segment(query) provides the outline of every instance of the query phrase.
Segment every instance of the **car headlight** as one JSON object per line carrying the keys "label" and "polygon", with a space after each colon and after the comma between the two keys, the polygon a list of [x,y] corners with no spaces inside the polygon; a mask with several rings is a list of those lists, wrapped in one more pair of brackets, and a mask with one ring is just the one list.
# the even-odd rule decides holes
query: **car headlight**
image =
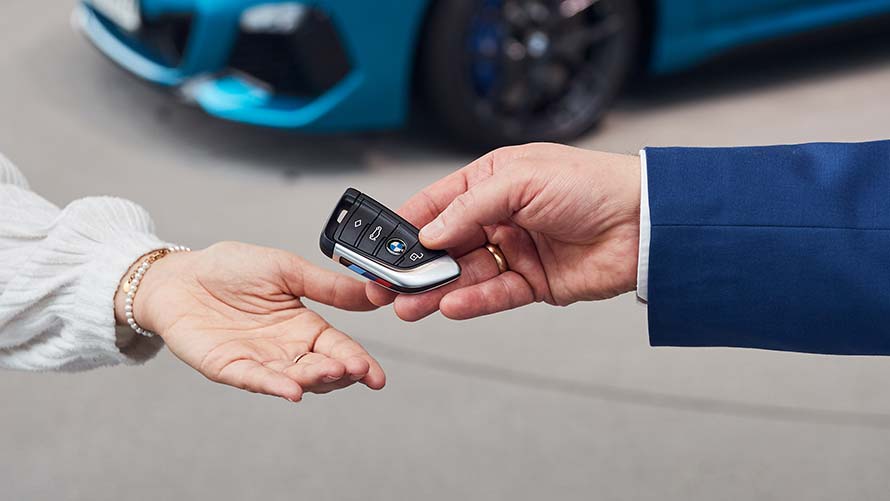
{"label": "car headlight", "polygon": [[282,34],[287,34],[296,32],[306,15],[309,9],[302,3],[292,2],[288,3],[262,4],[246,9],[240,17],[240,29],[247,33]]}

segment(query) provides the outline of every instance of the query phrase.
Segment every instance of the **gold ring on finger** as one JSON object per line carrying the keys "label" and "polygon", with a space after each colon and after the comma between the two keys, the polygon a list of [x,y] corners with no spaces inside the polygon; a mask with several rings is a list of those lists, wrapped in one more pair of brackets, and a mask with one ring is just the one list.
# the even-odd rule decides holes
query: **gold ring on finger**
{"label": "gold ring on finger", "polygon": [[500,275],[510,270],[507,260],[505,256],[498,245],[490,243],[488,243],[485,247],[492,255],[494,258],[498,268]]}

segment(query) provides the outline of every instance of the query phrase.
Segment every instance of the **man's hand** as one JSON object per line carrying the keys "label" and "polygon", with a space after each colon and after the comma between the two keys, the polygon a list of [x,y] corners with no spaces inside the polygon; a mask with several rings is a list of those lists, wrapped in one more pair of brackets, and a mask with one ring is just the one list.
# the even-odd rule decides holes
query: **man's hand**
{"label": "man's hand", "polygon": [[[373,284],[366,285],[369,299],[379,307],[394,301],[395,312],[404,320],[416,321],[438,310],[450,319],[466,319],[543,301],[555,305],[566,305],[579,301],[609,298],[635,289],[639,236],[640,166],[638,157],[595,152],[554,144],[533,144],[496,150],[430,186],[410,199],[398,212],[421,229],[422,244],[433,249],[449,249],[462,266],[462,276],[450,285],[417,296],[395,295]],[[486,242],[498,244],[507,259],[511,271],[499,275],[493,256],[483,247]]]}
{"label": "man's hand", "polygon": [[[317,268],[300,258],[283,251],[235,243],[222,243],[191,253],[174,253],[156,262],[149,270],[139,288],[134,306],[135,319],[144,328],[160,335],[176,356],[211,380],[255,392],[282,397],[295,402],[301,399],[303,392],[324,393],[360,382],[373,389],[381,389],[385,383],[385,375],[381,367],[360,345],[302,304],[300,298],[305,297],[346,310],[372,310],[374,306],[366,298],[362,284],[347,277]],[[123,295],[119,293],[116,302],[117,318],[123,319]],[[294,365],[294,358],[308,352]]]}

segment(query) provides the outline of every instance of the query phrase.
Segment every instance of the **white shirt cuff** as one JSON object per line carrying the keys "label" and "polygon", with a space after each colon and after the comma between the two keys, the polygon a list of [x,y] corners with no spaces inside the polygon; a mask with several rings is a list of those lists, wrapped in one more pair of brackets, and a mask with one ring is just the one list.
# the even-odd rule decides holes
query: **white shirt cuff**
{"label": "white shirt cuff", "polygon": [[641,167],[641,186],[639,251],[637,277],[637,300],[644,304],[648,302],[648,286],[649,254],[651,229],[648,191],[646,149],[640,151]]}

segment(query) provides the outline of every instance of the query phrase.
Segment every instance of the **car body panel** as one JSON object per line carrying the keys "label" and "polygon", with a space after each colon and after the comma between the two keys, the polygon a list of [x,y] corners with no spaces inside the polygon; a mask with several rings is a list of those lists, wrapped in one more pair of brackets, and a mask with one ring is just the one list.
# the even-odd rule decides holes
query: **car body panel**
{"label": "car body panel", "polygon": [[[116,63],[145,80],[176,89],[188,100],[195,103],[210,114],[225,119],[264,126],[310,130],[333,130],[387,128],[404,124],[411,103],[413,67],[426,14],[433,0],[307,0],[301,3],[323,10],[332,20],[349,55],[353,69],[343,80],[313,99],[300,99],[275,95],[261,85],[241,75],[226,73],[227,60],[239,31],[240,16],[248,7],[285,1],[274,0],[140,0],[144,19],[153,19],[166,14],[187,13],[194,15],[189,39],[180,63],[174,68],[153,61],[145,51],[84,3],[75,13],[76,24],[101,51]],[[890,0],[653,0],[656,15],[648,68],[653,74],[676,72],[740,45],[890,11]]]}
{"label": "car body panel", "polygon": [[652,56],[648,66],[653,73],[663,74],[682,70],[728,50],[748,44],[772,38],[796,34],[804,31],[890,12],[890,0],[657,0],[656,32],[653,38]]}

